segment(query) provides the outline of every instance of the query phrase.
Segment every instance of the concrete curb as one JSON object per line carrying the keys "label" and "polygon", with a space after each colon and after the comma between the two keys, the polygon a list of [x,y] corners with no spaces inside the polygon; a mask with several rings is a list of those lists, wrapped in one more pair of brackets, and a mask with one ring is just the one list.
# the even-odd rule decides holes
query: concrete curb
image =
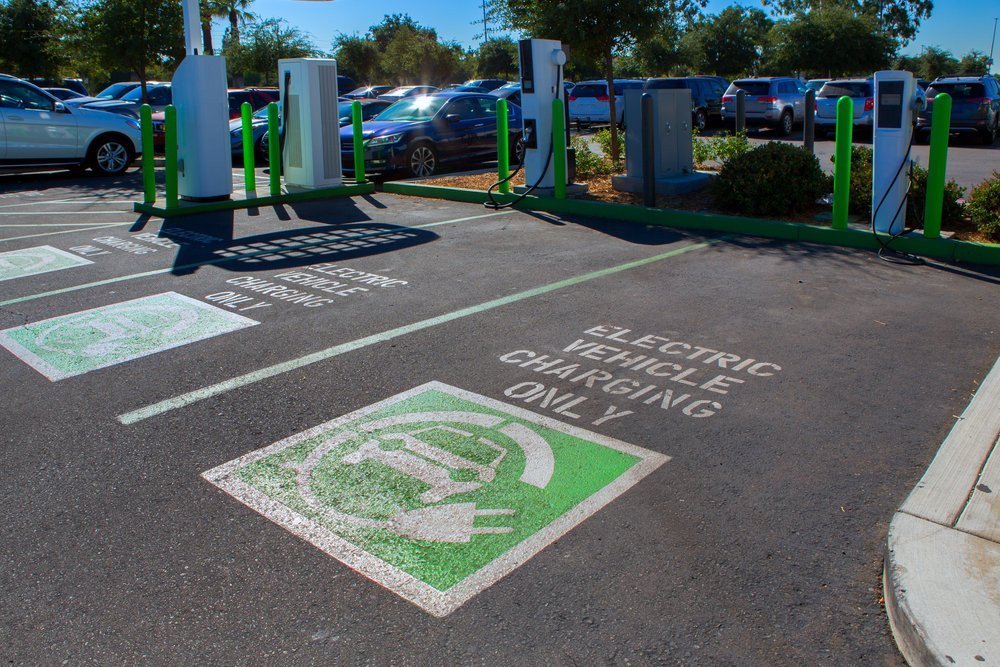
{"label": "concrete curb", "polygon": [[1000,358],[948,436],[923,477],[891,521],[888,536],[888,548],[883,575],[887,613],[899,649],[910,665],[1000,665],[1000,441]]}

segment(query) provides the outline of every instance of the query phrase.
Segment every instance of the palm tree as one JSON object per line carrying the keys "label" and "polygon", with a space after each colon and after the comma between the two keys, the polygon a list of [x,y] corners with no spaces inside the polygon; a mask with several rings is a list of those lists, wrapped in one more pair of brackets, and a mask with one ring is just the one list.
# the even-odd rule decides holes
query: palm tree
{"label": "palm tree", "polygon": [[205,54],[210,55],[214,54],[213,42],[211,34],[211,23],[214,18],[223,18],[228,19],[230,25],[228,38],[235,43],[239,43],[241,22],[252,20],[257,17],[248,10],[253,0],[202,0],[201,5],[203,41]]}

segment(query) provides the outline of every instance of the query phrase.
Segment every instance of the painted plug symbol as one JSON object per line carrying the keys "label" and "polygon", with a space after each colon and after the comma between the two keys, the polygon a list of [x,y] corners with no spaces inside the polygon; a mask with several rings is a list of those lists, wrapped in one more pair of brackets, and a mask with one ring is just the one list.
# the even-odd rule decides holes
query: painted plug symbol
{"label": "painted plug symbol", "polygon": [[415,509],[397,514],[388,521],[388,529],[403,536],[421,540],[452,543],[469,542],[473,534],[503,534],[512,532],[514,528],[505,526],[475,527],[473,522],[477,516],[514,515],[514,509],[476,509],[475,503],[458,503]]}

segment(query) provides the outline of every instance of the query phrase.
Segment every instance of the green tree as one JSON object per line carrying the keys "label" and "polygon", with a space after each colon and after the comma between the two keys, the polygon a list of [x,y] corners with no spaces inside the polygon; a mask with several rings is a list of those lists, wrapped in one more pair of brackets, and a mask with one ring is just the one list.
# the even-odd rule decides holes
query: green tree
{"label": "green tree", "polygon": [[359,84],[363,82],[367,85],[375,85],[385,79],[381,63],[381,53],[376,42],[372,39],[355,35],[341,35],[334,39],[332,56],[337,60],[338,70],[351,75]]}
{"label": "green tree", "polygon": [[762,0],[763,5],[772,7],[786,16],[797,15],[813,11],[837,8],[844,9],[870,17],[875,23],[877,29],[892,38],[904,43],[912,40],[919,30],[921,21],[930,17],[934,7],[933,0]]}
{"label": "green tree", "polygon": [[951,52],[934,46],[929,46],[924,48],[914,61],[915,68],[910,70],[920,78],[932,80],[940,76],[959,73],[959,62]]}
{"label": "green tree", "polygon": [[141,82],[143,98],[147,95],[146,86],[150,72],[174,67],[184,56],[184,44],[181,5],[175,0],[97,0],[86,9],[82,28],[88,32],[85,42],[106,70],[122,69],[135,73]]}
{"label": "green tree", "polygon": [[436,36],[404,26],[395,32],[383,55],[383,67],[394,83],[401,85],[407,83],[440,84],[449,82],[460,73],[462,68],[463,50],[457,43],[438,43]]}
{"label": "green tree", "polygon": [[477,56],[477,71],[480,76],[486,78],[498,77],[511,78],[518,70],[518,55],[517,46],[511,38],[506,37],[483,42],[479,48]]}
{"label": "green tree", "polygon": [[228,33],[228,39],[236,42],[240,42],[240,29],[242,25],[257,18],[249,9],[253,0],[200,0],[202,34],[205,53],[210,55],[214,53],[214,46],[211,32],[212,22],[214,18],[223,18],[229,21]]}
{"label": "green tree", "polygon": [[756,74],[760,70],[763,53],[773,21],[760,9],[730,6],[717,15],[708,17],[695,23],[685,38],[698,40],[694,53],[696,60],[692,64],[699,72],[725,75],[732,77],[749,74]]}
{"label": "green tree", "polygon": [[989,56],[974,49],[962,57],[957,66],[957,73],[962,74],[975,74],[980,75],[989,73],[990,69]]}
{"label": "green tree", "polygon": [[0,68],[10,72],[15,72],[23,77],[56,77],[66,58],[60,44],[61,28],[58,9],[55,4],[46,0],[11,0],[0,6]]}
{"label": "green tree", "polygon": [[830,8],[816,9],[775,24],[768,36],[769,49],[766,66],[769,71],[776,73],[806,72],[828,76],[836,76],[869,74],[886,67],[891,60],[897,43],[879,29],[873,17],[863,14],[855,14],[851,9],[835,6]]}
{"label": "green tree", "polygon": [[417,24],[408,14],[394,14],[386,15],[380,23],[373,26],[369,29],[369,37],[376,42],[380,50],[384,52],[401,31],[406,31],[410,33],[416,33],[436,42],[438,36],[434,29]]}
{"label": "green tree", "polygon": [[642,74],[650,76],[666,76],[676,74],[693,68],[692,61],[696,59],[701,50],[700,41],[690,32],[684,32],[677,17],[673,15],[665,15],[654,35],[636,44],[634,55]]}
{"label": "green tree", "polygon": [[282,19],[272,18],[248,22],[241,41],[235,42],[228,33],[224,44],[223,53],[226,57],[231,75],[245,77],[250,73],[259,75],[263,83],[275,85],[277,81],[277,63],[278,59],[309,57],[316,56],[318,52],[311,40],[299,29],[291,27]]}
{"label": "green tree", "polygon": [[[667,14],[693,4],[692,0],[575,0],[568,2],[561,0],[492,0],[491,7],[495,15],[515,29],[527,35],[542,36],[558,39],[571,47],[571,53],[600,61],[609,89],[613,89],[615,56],[628,55],[637,44],[653,36]],[[614,96],[609,99],[612,143],[612,160],[619,160],[620,148],[616,129],[617,110]]]}

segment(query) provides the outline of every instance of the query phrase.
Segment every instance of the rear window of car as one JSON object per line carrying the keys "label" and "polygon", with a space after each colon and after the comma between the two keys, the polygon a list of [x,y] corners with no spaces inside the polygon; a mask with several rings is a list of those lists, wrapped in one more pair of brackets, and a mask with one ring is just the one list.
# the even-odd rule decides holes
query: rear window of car
{"label": "rear window of car", "polygon": [[646,85],[646,88],[652,90],[674,90],[685,89],[686,87],[684,80],[678,79],[650,79]]}
{"label": "rear window of car", "polygon": [[855,98],[867,98],[873,95],[871,84],[863,82],[831,82],[824,85],[818,94],[819,98],[839,98],[845,96]]}
{"label": "rear window of car", "polygon": [[643,82],[617,82],[614,84],[615,94],[617,96],[622,96],[625,90],[640,89],[644,86]]}
{"label": "rear window of car", "polygon": [[578,98],[583,97],[595,97],[607,95],[607,90],[606,85],[590,84],[580,84],[573,88],[572,93],[573,96]]}
{"label": "rear window of car", "polygon": [[736,91],[743,90],[749,95],[763,96],[770,93],[770,83],[765,81],[737,81],[732,83],[728,92],[730,94],[735,94]]}
{"label": "rear window of car", "polygon": [[928,97],[932,98],[938,94],[943,93],[947,93],[954,99],[984,98],[985,94],[985,89],[983,85],[979,83],[937,83],[930,86],[927,90]]}

